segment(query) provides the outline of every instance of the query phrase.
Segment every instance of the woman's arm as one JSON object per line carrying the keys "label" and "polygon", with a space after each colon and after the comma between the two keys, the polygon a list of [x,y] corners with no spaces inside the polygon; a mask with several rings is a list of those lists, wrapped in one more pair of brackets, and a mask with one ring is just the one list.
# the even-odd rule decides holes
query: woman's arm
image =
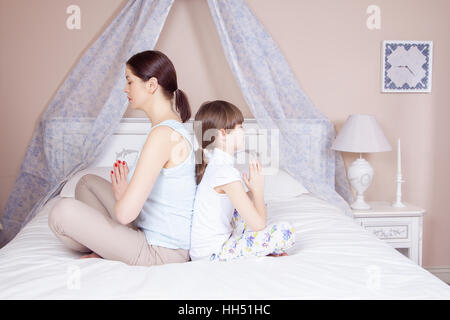
{"label": "woman's arm", "polygon": [[124,225],[128,224],[136,219],[149,195],[158,176],[165,163],[169,160],[173,145],[177,143],[171,138],[172,128],[165,126],[160,126],[153,129],[150,133],[143,147],[139,158],[132,178],[122,197],[115,203],[114,212],[117,221]]}
{"label": "woman's arm", "polygon": [[242,184],[240,181],[235,181],[220,187],[227,194],[235,208],[252,231],[260,231],[266,227],[266,208],[264,202],[264,178],[261,165],[257,162],[255,163],[251,163],[249,172],[250,176],[248,180],[246,176],[244,176],[244,180],[250,191],[246,193]]}

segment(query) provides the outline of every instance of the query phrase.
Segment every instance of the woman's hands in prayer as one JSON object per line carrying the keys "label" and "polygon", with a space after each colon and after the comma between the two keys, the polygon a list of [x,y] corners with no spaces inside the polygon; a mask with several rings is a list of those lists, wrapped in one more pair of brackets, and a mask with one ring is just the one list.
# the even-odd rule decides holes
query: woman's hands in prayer
{"label": "woman's hands in prayer", "polygon": [[113,167],[114,171],[111,171],[111,177],[112,187],[115,198],[117,202],[122,197],[126,190],[128,186],[127,176],[129,171],[127,165],[124,161],[119,160],[114,163]]}

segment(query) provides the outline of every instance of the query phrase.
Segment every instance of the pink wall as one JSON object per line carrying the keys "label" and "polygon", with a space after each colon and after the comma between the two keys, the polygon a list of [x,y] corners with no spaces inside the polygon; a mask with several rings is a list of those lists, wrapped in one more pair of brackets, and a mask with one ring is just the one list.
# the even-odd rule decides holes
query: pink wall
{"label": "pink wall", "polygon": [[[403,189],[404,200],[425,208],[423,244],[423,266],[450,266],[450,211],[447,207],[450,185],[450,152],[447,140],[450,135],[449,112],[450,54],[450,21],[446,16],[450,10],[450,2],[445,0],[422,1],[416,0],[379,0],[375,2],[363,0],[286,0],[282,1],[260,0],[245,0],[278,44],[301,85],[316,107],[329,117],[339,131],[347,117],[353,113],[374,113],[395,150],[397,138],[402,139],[403,172],[406,182]],[[13,185],[35,126],[60,85],[82,54],[101,33],[125,4],[127,0],[0,0],[1,76],[1,96],[0,143],[3,161],[0,170],[0,208],[4,207]],[[225,99],[237,104],[248,118],[252,116],[226,62],[206,0],[176,0],[170,13],[156,48],[166,53],[176,65],[180,86],[189,96],[194,113],[205,99]],[[381,40],[434,40],[433,78],[432,93],[412,94],[380,93],[380,56]],[[396,151],[380,153],[366,154],[375,171],[373,183],[366,193],[366,200],[395,200]],[[66,9],[71,3],[81,6],[81,30],[68,30],[64,24],[67,18]],[[366,26],[366,9],[371,3],[381,7],[381,30],[369,30]],[[346,167],[359,155],[344,152]],[[127,111],[125,117],[140,117],[146,115]]]}

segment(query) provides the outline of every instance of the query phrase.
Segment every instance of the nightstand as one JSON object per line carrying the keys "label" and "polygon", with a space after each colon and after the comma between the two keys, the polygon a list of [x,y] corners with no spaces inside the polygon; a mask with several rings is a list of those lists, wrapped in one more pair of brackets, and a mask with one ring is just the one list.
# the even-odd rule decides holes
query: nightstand
{"label": "nightstand", "polygon": [[392,207],[390,202],[382,201],[367,202],[372,208],[368,210],[352,210],[355,220],[363,227],[368,230],[373,232],[378,238],[386,242],[418,264],[422,266],[422,245],[423,223],[423,215],[427,212],[423,209],[405,202],[403,203],[407,206],[402,208]]}

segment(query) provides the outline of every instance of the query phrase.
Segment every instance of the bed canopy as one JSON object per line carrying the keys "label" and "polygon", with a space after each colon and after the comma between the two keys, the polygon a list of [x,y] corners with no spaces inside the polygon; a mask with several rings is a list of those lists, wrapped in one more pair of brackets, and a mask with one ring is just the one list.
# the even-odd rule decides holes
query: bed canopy
{"label": "bed canopy", "polygon": [[[130,0],[103,33],[84,54],[58,90],[35,129],[17,178],[2,214],[3,230],[0,234],[0,248],[8,243],[39,210],[47,201],[56,196],[67,181],[77,172],[88,167],[101,154],[106,142],[118,126],[127,108],[128,102],[122,90],[124,86],[125,61],[136,53],[154,48],[174,0]],[[279,48],[243,0],[208,0],[208,4],[224,50],[227,61],[249,107],[260,127],[279,130],[280,143],[279,148],[280,166],[297,179],[313,194],[341,208],[347,215],[351,216],[350,204],[354,199],[348,183],[341,153],[329,149],[335,137],[334,126],[311,102],[301,89]],[[302,151],[314,149],[318,156],[312,162],[301,162]],[[304,139],[305,134],[315,139]]]}

